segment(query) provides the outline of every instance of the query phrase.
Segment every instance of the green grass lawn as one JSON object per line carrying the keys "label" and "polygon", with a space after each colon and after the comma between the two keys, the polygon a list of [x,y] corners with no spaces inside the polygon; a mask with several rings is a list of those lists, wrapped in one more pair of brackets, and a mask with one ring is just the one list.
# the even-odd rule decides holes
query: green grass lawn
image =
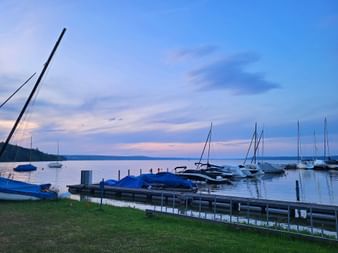
{"label": "green grass lawn", "polygon": [[176,217],[162,216],[146,217],[144,212],[130,208],[124,208],[105,206],[100,211],[97,204],[67,200],[60,200],[56,201],[8,202],[0,202],[0,253],[11,252],[15,253],[24,252],[44,253],[59,252],[76,252],[80,253],[87,252],[180,252],[188,253],[205,252],[288,252],[338,252],[337,245],[305,241],[297,239],[291,239],[283,235],[272,235],[236,229],[222,224],[216,224]]}

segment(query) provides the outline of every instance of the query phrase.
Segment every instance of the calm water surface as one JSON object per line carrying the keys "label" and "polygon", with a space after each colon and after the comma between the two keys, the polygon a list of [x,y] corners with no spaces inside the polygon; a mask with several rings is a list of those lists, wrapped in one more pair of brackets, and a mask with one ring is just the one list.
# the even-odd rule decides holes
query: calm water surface
{"label": "calm water surface", "polygon": [[[338,171],[288,170],[285,175],[265,175],[257,179],[245,179],[234,181],[232,185],[207,186],[203,186],[202,191],[205,191],[220,194],[247,197],[296,201],[295,184],[296,179],[300,181],[301,194],[301,201],[306,202],[312,202],[338,205]],[[121,178],[127,175],[129,169],[131,175],[139,175],[141,168],[143,173],[148,173],[151,167],[155,173],[160,168],[164,171],[168,170],[172,171],[174,167],[185,165],[194,169],[194,160],[153,160],[145,161],[131,160],[115,161],[64,161],[62,168],[58,169],[52,168],[48,168],[47,162],[34,162],[33,164],[38,167],[38,171],[23,173],[14,172],[13,169],[18,163],[1,163],[0,170],[2,176],[13,175],[14,179],[34,183],[52,183],[53,186],[63,192],[67,191],[67,185],[80,183],[80,171],[85,169],[93,171],[93,182],[97,182],[103,179],[117,179],[119,169],[121,172]],[[231,160],[217,160],[215,164],[239,164],[241,161]],[[287,163],[287,161],[283,161],[280,163]],[[272,161],[276,163],[279,161]]]}

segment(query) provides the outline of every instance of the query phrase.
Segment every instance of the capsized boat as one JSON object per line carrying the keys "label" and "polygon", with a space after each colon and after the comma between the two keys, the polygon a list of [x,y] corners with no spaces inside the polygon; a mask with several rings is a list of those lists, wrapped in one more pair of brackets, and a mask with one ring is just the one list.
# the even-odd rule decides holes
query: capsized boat
{"label": "capsized boat", "polygon": [[172,190],[176,190],[183,189],[195,191],[197,188],[195,184],[191,181],[180,177],[172,173],[168,172],[162,172],[155,174],[143,174],[139,176],[127,176],[122,179],[118,181],[114,180],[107,180],[103,183],[108,186],[124,187],[129,188],[140,188],[153,189]]}
{"label": "capsized boat", "polygon": [[0,200],[28,200],[51,199],[57,199],[57,192],[50,190],[51,184],[42,184],[40,185],[27,183],[6,178],[0,176]]}
{"label": "capsized boat", "polygon": [[37,170],[37,167],[31,164],[22,164],[17,166],[13,169],[13,170],[17,172],[26,172],[33,171]]}

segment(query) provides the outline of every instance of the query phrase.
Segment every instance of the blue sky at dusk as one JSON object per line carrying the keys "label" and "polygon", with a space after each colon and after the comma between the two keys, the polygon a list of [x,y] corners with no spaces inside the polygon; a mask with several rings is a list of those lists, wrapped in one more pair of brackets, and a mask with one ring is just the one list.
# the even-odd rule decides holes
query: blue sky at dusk
{"label": "blue sky at dusk", "polygon": [[[301,121],[302,155],[313,155],[315,130],[319,155],[323,153],[323,120],[327,116],[331,154],[338,154],[338,1],[258,1],[203,0],[189,1],[28,1],[0,0],[0,102],[4,101],[10,94],[34,72],[40,72],[62,28],[66,27],[67,31],[40,89],[35,101],[11,143],[29,147],[29,136],[33,135],[34,147],[50,153],[55,153],[58,140],[62,154],[148,155],[155,156],[198,157],[201,151],[211,123],[213,121],[212,156],[216,158],[241,157],[245,155],[256,122],[265,129],[265,155],[296,155],[297,120]],[[34,83],[33,81],[0,110],[0,138],[5,139]]]}

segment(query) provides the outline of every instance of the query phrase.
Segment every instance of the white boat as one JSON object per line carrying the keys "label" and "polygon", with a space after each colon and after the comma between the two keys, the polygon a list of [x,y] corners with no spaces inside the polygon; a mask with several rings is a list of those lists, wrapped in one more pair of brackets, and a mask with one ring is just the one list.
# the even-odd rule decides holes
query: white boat
{"label": "white boat", "polygon": [[58,160],[54,162],[49,163],[48,166],[50,168],[61,168],[63,166],[62,163],[59,162],[59,142],[57,145],[57,158]]}
{"label": "white boat", "polygon": [[248,177],[248,174],[244,168],[244,170],[238,166],[224,165],[222,166],[224,171],[232,173],[234,178],[244,178]]}
{"label": "white boat", "polygon": [[297,163],[297,168],[300,169],[314,169],[314,161],[312,160],[302,160]]}
{"label": "white boat", "polygon": [[302,159],[301,154],[301,146],[300,129],[300,124],[298,120],[297,122],[297,154],[298,162],[296,166],[299,169],[314,169],[314,160],[310,160]]}
{"label": "white boat", "polygon": [[60,168],[64,165],[59,162],[57,160],[56,162],[52,162],[48,164],[48,167],[51,168]]}
{"label": "white boat", "polygon": [[269,174],[277,174],[284,173],[285,171],[285,165],[281,164],[275,164],[267,162],[258,162],[258,165],[263,172]]}

